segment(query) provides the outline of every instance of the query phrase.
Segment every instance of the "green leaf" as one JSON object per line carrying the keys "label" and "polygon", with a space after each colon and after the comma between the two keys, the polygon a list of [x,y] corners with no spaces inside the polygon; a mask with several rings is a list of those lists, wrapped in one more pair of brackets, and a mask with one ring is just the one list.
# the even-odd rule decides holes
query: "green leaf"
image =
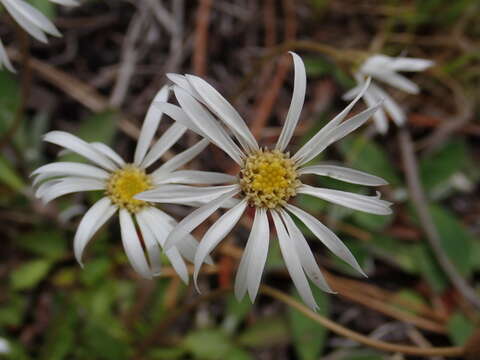
{"label": "green leaf", "polygon": [[433,205],[430,208],[431,214],[438,231],[443,249],[453,263],[463,276],[469,276],[474,266],[472,255],[473,250],[472,245],[475,240],[456,217],[454,214],[439,206]]}
{"label": "green leaf", "polygon": [[166,348],[162,348],[156,349],[151,350],[148,354],[148,359],[157,360],[175,360],[183,358],[186,352],[185,348],[179,347],[170,347]]}
{"label": "green leaf", "polygon": [[440,293],[447,287],[448,281],[433,255],[432,255],[431,251],[426,244],[419,244],[421,245],[412,248],[411,255],[418,270],[428,282],[432,288],[436,293]]}
{"label": "green leaf", "polygon": [[91,320],[83,330],[83,345],[89,354],[95,354],[96,359],[115,360],[130,359],[131,348],[125,339],[111,334],[108,323],[104,324],[96,323],[95,320]]}
{"label": "green leaf", "polygon": [[64,256],[67,250],[67,243],[63,237],[58,231],[48,230],[42,230],[24,234],[18,238],[16,244],[20,247],[34,254],[52,259],[58,259]]}
{"label": "green leaf", "polygon": [[396,170],[391,160],[388,158],[387,153],[384,148],[372,141],[360,136],[349,136],[340,143],[340,149],[342,152],[348,165],[355,169],[363,171],[381,177],[387,181],[392,185],[400,185],[401,183]]}
{"label": "green leaf", "polygon": [[434,189],[449,180],[451,176],[465,167],[468,158],[466,145],[464,141],[456,140],[448,143],[437,152],[432,155],[427,156],[420,161],[419,168],[420,176],[424,189],[431,194]]}
{"label": "green leaf", "polygon": [[36,8],[49,18],[53,19],[55,15],[55,7],[53,3],[52,3],[48,0],[29,0],[30,3]]}
{"label": "green leaf", "polygon": [[18,191],[22,190],[25,186],[24,182],[21,178],[16,172],[15,170],[4,157],[0,153],[0,182],[8,186],[14,190]]}
{"label": "green leaf", "polygon": [[233,346],[230,340],[223,331],[216,329],[201,329],[193,332],[187,335],[183,342],[183,346],[198,359],[213,360],[227,359],[227,354],[232,350]]}
{"label": "green leaf", "polygon": [[53,264],[50,260],[34,260],[22,264],[19,268],[13,271],[11,278],[12,285],[13,289],[17,290],[21,290],[28,289],[33,287],[41,281],[46,275],[50,269]]}
{"label": "green leaf", "polygon": [[457,346],[463,346],[470,337],[472,336],[475,329],[475,324],[469,319],[459,312],[455,312],[449,319],[447,326],[449,336],[453,343]]}
{"label": "green leaf", "polygon": [[237,339],[238,343],[244,346],[251,347],[265,347],[272,346],[283,343],[289,339],[289,335],[288,324],[284,318],[275,316],[276,317],[271,317],[263,318],[259,320],[251,326],[246,329]]}
{"label": "green leaf", "polygon": [[17,79],[12,74],[7,71],[0,71],[0,134],[4,134],[8,130],[12,124],[12,122],[15,118],[18,107],[20,103],[20,96],[19,83]]}
{"label": "green leaf", "polygon": [[243,320],[253,306],[247,295],[241,300],[243,301],[238,301],[234,295],[229,295],[227,299],[227,308],[226,315],[223,322],[223,327],[227,333],[233,333],[237,327],[239,323]]}
{"label": "green leaf", "polygon": [[[315,360],[320,358],[325,345],[325,341],[327,332],[326,328],[318,323],[302,314],[297,310],[290,307],[288,310],[288,315],[290,326],[292,331],[293,343],[298,359],[303,360]],[[328,317],[329,309],[329,298],[327,294],[315,286],[312,286],[312,291],[319,307],[318,312],[322,315]],[[296,291],[294,297],[301,301]]]}

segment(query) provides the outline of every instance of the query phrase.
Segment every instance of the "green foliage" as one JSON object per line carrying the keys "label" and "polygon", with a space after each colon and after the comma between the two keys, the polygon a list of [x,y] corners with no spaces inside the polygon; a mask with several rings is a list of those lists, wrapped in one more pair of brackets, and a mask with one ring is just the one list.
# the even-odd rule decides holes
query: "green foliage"
{"label": "green foliage", "polygon": [[461,313],[457,312],[450,317],[448,323],[447,327],[449,335],[453,343],[458,346],[463,346],[473,333],[475,329],[475,325],[471,320]]}
{"label": "green foliage", "polygon": [[23,263],[20,267],[13,271],[11,279],[12,287],[15,290],[23,290],[31,288],[38,284],[45,276],[48,272],[53,264],[50,260],[42,259],[40,260],[34,260]]}
{"label": "green foliage", "polygon": [[[301,313],[293,308],[289,308],[288,313],[289,320],[295,351],[300,360],[315,360],[320,358],[324,348],[327,332],[326,328]],[[319,307],[318,312],[322,315],[328,317],[329,311],[329,295],[316,287],[317,286],[312,286],[312,291]],[[301,301],[298,295],[296,295],[296,300]]]}
{"label": "green foliage", "polygon": [[283,317],[276,316],[272,317],[268,317],[260,319],[240,334],[237,340],[239,344],[248,347],[264,347],[273,346],[285,342],[289,336],[288,325],[286,321]]}
{"label": "green foliage", "polygon": [[25,187],[25,183],[8,161],[0,154],[0,182],[4,184],[17,191],[21,190]]}

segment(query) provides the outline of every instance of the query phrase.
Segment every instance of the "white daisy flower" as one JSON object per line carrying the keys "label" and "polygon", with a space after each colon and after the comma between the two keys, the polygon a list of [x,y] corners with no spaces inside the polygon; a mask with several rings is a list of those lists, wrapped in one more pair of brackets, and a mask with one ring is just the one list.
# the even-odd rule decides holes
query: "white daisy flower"
{"label": "white daisy flower", "polygon": [[[232,185],[190,188],[190,200],[203,198],[205,193],[217,196],[214,200],[198,208],[180,222],[170,234],[165,244],[165,248],[175,245],[227,201],[235,197],[238,203],[221,216],[203,236],[195,256],[194,278],[196,283],[201,264],[214,248],[233,228],[249,206],[255,209],[254,221],[236,277],[235,294],[240,299],[248,292],[252,301],[256,298],[267,256],[270,230],[268,214],[272,217],[280,244],[280,248],[288,270],[303,300],[313,309],[317,308],[307,278],[324,290],[331,292],[304,237],[292,218],[292,214],[306,225],[331,251],[363,274],[362,270],[352,254],[340,239],[317,219],[289,202],[299,194],[306,194],[357,210],[384,215],[391,213],[389,202],[382,200],[378,196],[368,196],[341,191],[315,187],[302,183],[301,175],[312,174],[332,177],[343,181],[371,186],[386,185],[384,179],[355,170],[327,164],[309,166],[305,165],[333,143],[359,127],[380,107],[379,103],[344,122],[342,121],[363,94],[368,83],[354,101],[350,104],[292,156],[286,149],[294,133],[303,106],[306,87],[306,75],[303,62],[297,54],[291,53],[294,61],[295,75],[293,96],[284,126],[274,149],[262,149],[236,110],[207,82],[196,76],[170,74],[169,78],[176,84],[172,88],[181,107],[167,103],[158,104],[158,108],[177,121],[206,138],[226,152],[242,168]],[[176,196],[159,187],[134,196],[145,201],[158,202],[168,201]],[[221,123],[231,131],[240,145],[233,141]],[[221,120],[220,124],[212,113]]]}
{"label": "white daisy flower", "polygon": [[[169,203],[191,205],[198,201],[208,201],[213,198],[207,194],[201,199],[189,199],[189,192],[181,193],[181,187],[173,183],[194,183],[215,184],[231,182],[233,177],[225,174],[178,169],[198,155],[208,144],[208,140],[202,140],[190,148],[176,155],[151,173],[146,170],[171,148],[187,129],[183,124],[176,122],[151,146],[152,141],[161,119],[163,113],[151,104],[147,113],[136,148],[133,163],[127,163],[109,147],[102,143],[88,143],[73,135],[60,131],[53,131],[46,134],[43,140],[63,147],[86,158],[91,164],[68,162],[55,162],[41,167],[33,172],[34,185],[39,185],[35,195],[46,203],[63,195],[76,192],[99,190],[104,192],[105,196],[96,202],[86,213],[80,222],[74,240],[74,251],[76,259],[82,266],[82,255],[85,248],[94,235],[115,213],[119,213],[122,241],[127,256],[133,268],[141,275],[148,278],[160,272],[160,249],[164,244],[168,234],[177,224],[173,218],[148,202],[132,198],[135,194],[158,187],[168,192],[178,193],[178,197],[173,197]],[[164,252],[184,282],[188,282],[188,272],[182,256],[193,262],[195,251],[198,244],[191,235]],[[169,90],[167,85],[156,94],[155,101],[167,101]],[[148,254],[148,261],[144,251]]]}
{"label": "white daisy flower", "polygon": [[[47,43],[47,34],[54,36],[61,37],[60,33],[53,23],[43,14],[38,10],[27,2],[23,0],[0,0],[1,3],[12,17],[18,24],[21,27],[34,38],[42,42]],[[0,39],[0,68],[4,66],[11,72],[16,72],[8,57],[3,44]],[[49,0],[50,2],[68,6],[75,6],[79,4],[76,0]]]}
{"label": "white daisy flower", "polygon": [[[429,60],[416,58],[398,57],[390,57],[383,55],[375,55],[368,58],[354,75],[357,85],[342,96],[346,100],[351,100],[359,94],[364,85],[366,78],[370,77],[384,83],[410,94],[418,94],[420,89],[415,83],[398,73],[399,71],[412,72],[418,72],[423,71],[434,65],[434,62]],[[380,100],[384,99],[383,106],[373,116],[378,131],[384,135],[388,129],[387,113],[398,126],[402,126],[406,120],[406,115],[397,102],[373,80],[370,86],[363,95],[363,97],[368,106],[372,106]]]}

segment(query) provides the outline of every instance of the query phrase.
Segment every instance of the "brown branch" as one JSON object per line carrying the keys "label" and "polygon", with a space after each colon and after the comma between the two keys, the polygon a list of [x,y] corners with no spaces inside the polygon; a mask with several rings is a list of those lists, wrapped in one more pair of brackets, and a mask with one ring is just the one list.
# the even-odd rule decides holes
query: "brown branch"
{"label": "brown branch", "polygon": [[414,204],[422,227],[426,235],[429,244],[439,264],[452,283],[463,296],[466,299],[477,308],[480,309],[480,300],[474,289],[472,289],[459,273],[451,261],[442,248],[439,234],[435,226],[427,205],[427,200],[425,197],[419,177],[417,162],[411,137],[407,129],[403,128],[399,134],[399,142],[403,159],[407,183],[411,198]]}
{"label": "brown branch", "polygon": [[208,36],[208,30],[210,19],[210,15],[212,4],[212,0],[201,0],[198,7],[197,11],[196,22],[196,28],[195,32],[193,62],[193,71],[196,75],[201,76],[205,76],[207,67],[206,60],[207,56]]}
{"label": "brown branch", "polygon": [[462,356],[465,351],[463,347],[442,347],[422,348],[414,346],[395,344],[376,340],[344,327],[329,319],[311,310],[290,296],[280,291],[263,284],[260,288],[261,293],[280,301],[297,310],[309,318],[319,323],[335,333],[355,341],[369,347],[388,352],[401,353],[405,355],[424,356],[434,356],[457,357]]}

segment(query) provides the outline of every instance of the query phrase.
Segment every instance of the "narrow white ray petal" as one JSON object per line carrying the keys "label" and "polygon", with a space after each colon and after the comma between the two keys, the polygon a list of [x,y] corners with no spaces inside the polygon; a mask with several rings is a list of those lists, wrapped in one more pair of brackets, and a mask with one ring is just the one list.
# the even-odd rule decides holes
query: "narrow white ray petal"
{"label": "narrow white ray petal", "polygon": [[63,180],[61,179],[51,179],[53,180],[49,180],[41,184],[37,189],[35,193],[35,197],[40,198],[41,198],[46,191],[53,186],[60,183]]}
{"label": "narrow white ray petal", "polygon": [[137,273],[146,278],[151,278],[152,274],[148,264],[139,238],[133,221],[129,212],[124,209],[120,209],[119,215],[122,241],[125,252],[131,265]]}
{"label": "narrow white ray petal", "polygon": [[201,240],[195,255],[194,264],[194,280],[195,286],[200,293],[197,281],[200,269],[206,258],[218,244],[232,229],[237,223],[247,207],[247,200],[245,199],[224,214],[210,227]]}
{"label": "narrow white ray petal", "polygon": [[106,180],[111,175],[104,170],[94,166],[86,164],[71,162],[57,162],[42,166],[34,171],[31,176],[43,175],[43,179],[60,176],[73,176],[93,178],[101,180]]}
{"label": "narrow white ray petal", "polygon": [[[251,258],[255,250],[254,247],[254,241],[251,240],[253,236],[258,236],[259,220],[261,211],[265,209],[256,209],[252,227],[251,231],[249,235],[243,254],[239,263],[235,279],[234,286],[234,293],[237,299],[237,300],[241,301],[245,295],[248,285],[247,281],[248,279],[248,274],[251,262]],[[259,276],[261,279],[261,274]]]}
{"label": "narrow white ray petal", "polygon": [[177,248],[173,247],[165,251],[165,253],[169,260],[172,266],[183,281],[186,284],[188,284],[189,280],[188,270],[186,265]]}
{"label": "narrow white ray petal", "polygon": [[185,132],[187,129],[185,126],[177,122],[176,122],[171,126],[169,127],[152,147],[145,157],[141,163],[141,167],[147,168],[155,162],[171,148]]}
{"label": "narrow white ray petal", "polygon": [[222,173],[216,172],[193,170],[181,170],[173,172],[154,177],[155,184],[177,183],[178,184],[218,184],[231,183],[238,182],[238,177]]}
{"label": "narrow white ray petal", "polygon": [[363,275],[366,276],[354,256],[342,241],[338,237],[338,236],[314,217],[301,209],[292,205],[287,204],[285,208],[303,222],[310,230],[328,249]]}
{"label": "narrow white ray petal", "polygon": [[393,71],[416,72],[425,70],[435,64],[433,61],[427,59],[415,58],[401,57],[392,58],[392,61],[388,64],[388,68]]}
{"label": "narrow white ray petal", "polygon": [[158,91],[151,104],[149,108],[145,117],[137,143],[134,156],[134,164],[139,165],[141,164],[157,130],[163,115],[162,111],[157,108],[154,104],[154,102],[165,102],[168,100],[169,92],[169,86],[165,85]]}
{"label": "narrow white ray petal", "polygon": [[305,238],[300,230],[286,211],[280,210],[281,216],[285,224],[291,239],[293,242],[303,269],[309,279],[321,289],[326,292],[335,293],[330,287],[323,275],[307,242]]}
{"label": "narrow white ray petal", "polygon": [[120,167],[122,167],[127,164],[125,162],[120,155],[112,149],[112,148],[105,144],[100,142],[92,142],[88,144],[90,145],[96,150],[112,161],[117,165]]}
{"label": "narrow white ray petal", "polygon": [[296,53],[289,51],[293,58],[295,71],[294,88],[292,97],[286,120],[275,148],[283,152],[289,143],[294,133],[296,127],[303,107],[306,89],[306,73],[304,64],[301,58]]}
{"label": "narrow white ray petal", "polygon": [[324,165],[319,165],[309,166],[299,169],[298,172],[300,175],[307,174],[313,174],[322,176],[326,176],[343,181],[356,184],[371,186],[380,186],[388,184],[385,180],[381,178],[361,171],[339,166],[326,164]]}
{"label": "narrow white ray petal", "polygon": [[253,227],[252,228],[248,242],[252,242],[252,253],[248,264],[247,273],[248,273],[247,277],[248,291],[251,301],[253,302],[257,295],[268,254],[270,231],[266,209],[257,210],[256,215],[259,214],[259,220],[258,218],[257,228]]}
{"label": "narrow white ray petal", "polygon": [[85,214],[79,224],[74,239],[74,252],[77,262],[83,267],[82,257],[84,250],[89,242],[101,226],[110,219],[111,216],[116,212],[117,208],[113,205],[108,197],[104,197],[96,202]]}
{"label": "narrow white ray petal", "polygon": [[369,77],[365,82],[362,89],[351,103],[346,107],[327,124],[320,130],[305,144],[298,150],[292,158],[295,161],[299,161],[305,157],[308,154],[312,152],[314,148],[318,147],[318,146],[326,141],[331,130],[337,127],[343,120],[348,114],[356,103],[360,100],[370,84],[371,80]]}
{"label": "narrow white ray petal", "polygon": [[356,86],[352,88],[342,95],[342,99],[348,101],[350,101],[356,97],[360,92],[364,85],[364,84],[363,80],[362,82],[357,84]]}
{"label": "narrow white ray petal", "polygon": [[384,99],[384,107],[389,114],[393,120],[398,126],[402,126],[406,120],[406,116],[404,112],[394,99],[386,92],[380,87],[372,83],[370,90],[374,94],[377,99]]}
{"label": "narrow white ray petal", "polygon": [[377,80],[381,81],[401,90],[411,94],[419,94],[419,87],[412,81],[408,79],[402,75],[392,72],[388,72],[376,77]]}
{"label": "narrow white ray petal", "polygon": [[314,312],[318,307],[312,294],[310,286],[304,272],[296,250],[291,238],[288,234],[280,217],[276,211],[270,211],[272,216],[276,230],[282,255],[283,258],[293,282],[302,299]]}
{"label": "narrow white ray petal", "polygon": [[210,201],[215,198],[229,192],[238,187],[238,184],[233,185],[202,187],[173,184],[166,184],[157,188],[135,195],[136,199],[158,203],[170,203],[179,204],[196,201],[205,202]]}
{"label": "narrow white ray petal", "polygon": [[87,143],[81,139],[73,135],[66,132],[60,131],[52,131],[44,135],[44,141],[52,143],[63,147],[70,150],[107,169],[113,171],[117,169],[117,166],[109,159],[104,155],[97,150],[91,145]]}
{"label": "narrow white ray petal", "polygon": [[209,114],[209,112],[203,108],[201,104],[196,100],[187,92],[178,86],[174,86],[175,95],[182,108],[189,117],[191,121],[219,147],[226,153],[236,162],[241,165],[242,159],[245,155],[237,145],[233,141],[213,116]]}
{"label": "narrow white ray petal", "polygon": [[183,109],[176,105],[168,103],[162,102],[154,102],[154,104],[158,109],[171,118],[175,121],[179,123],[201,136],[209,139],[209,137],[198,128],[190,119]]}
{"label": "narrow white ray petal", "polygon": [[0,38],[0,70],[3,66],[4,67],[8,70],[13,73],[17,72],[16,71],[9,59],[5,49],[3,43]]}
{"label": "narrow white ray petal", "polygon": [[76,6],[80,5],[78,1],[74,0],[49,0],[50,2],[55,3],[66,6]]}
{"label": "narrow white ray petal", "polygon": [[155,176],[172,172],[172,171],[176,170],[184,165],[189,162],[204,150],[208,146],[209,142],[207,139],[203,139],[198,142],[193,146],[181,152],[166,162],[159,168],[152,173],[152,176]]}
{"label": "narrow white ray petal", "polygon": [[207,107],[223,121],[228,128],[230,128],[240,142],[246,145],[245,151],[254,151],[259,149],[258,143],[247,126],[244,121],[238,113],[228,101],[212,86],[207,82],[201,78],[193,75],[185,75],[188,81],[200,96]]}
{"label": "narrow white ray petal", "polygon": [[190,93],[195,99],[201,102],[203,102],[203,100],[201,96],[187,79],[186,76],[179,74],[171,73],[167,73],[166,75],[169,80],[170,80],[176,85]]}
{"label": "narrow white ray petal", "polygon": [[[195,254],[198,246],[198,241],[190,234],[184,237],[184,238],[177,242],[176,247],[181,255],[183,257],[193,263]],[[178,224],[176,220],[172,217],[166,213],[156,208],[151,208],[156,212],[159,217],[163,217],[166,224],[164,228],[168,230],[166,235],[168,236],[173,228],[175,228]],[[204,261],[208,264],[213,265],[213,261],[210,256]],[[162,242],[162,247],[164,244]]]}
{"label": "narrow white ray petal", "polygon": [[239,185],[235,186],[232,186],[232,190],[220,196],[216,199],[198,208],[181,220],[169,235],[165,243],[164,248],[167,249],[178,244],[176,243],[192,232],[197,226],[208,218],[212,214],[229,200],[240,192]]}
{"label": "narrow white ray petal", "polygon": [[144,209],[136,214],[136,220],[139,226],[147,253],[149,261],[149,265],[153,276],[156,276],[160,274],[162,265],[161,264],[161,258],[160,245],[157,240],[155,235],[148,225],[148,221],[145,219],[144,214],[146,209]]}
{"label": "narrow white ray petal", "polygon": [[47,203],[61,196],[72,193],[77,192],[88,191],[101,190],[105,189],[105,182],[100,180],[95,179],[83,178],[75,178],[66,178],[59,180],[59,182],[49,188],[41,194],[41,198],[44,203]]}
{"label": "narrow white ray petal", "polygon": [[[8,11],[16,21],[20,23],[19,19],[25,23],[30,24],[30,27],[34,26],[45,32],[54,36],[62,37],[60,33],[53,23],[44,15],[38,10],[34,7],[28,3],[22,0],[2,0],[2,2]],[[29,28],[24,30],[29,31]]]}
{"label": "narrow white ray petal", "polygon": [[323,151],[331,144],[339,140],[350,133],[355,130],[366,122],[380,107],[382,103],[378,103],[376,106],[369,108],[354,116],[350,118],[336,127],[330,130],[322,140],[317,144],[313,144],[309,151],[304,156],[299,159],[299,165],[303,165],[313,159],[317,156]]}
{"label": "narrow white ray petal", "polygon": [[[388,130],[389,124],[386,114],[383,108],[381,106],[373,115],[374,122],[378,132],[382,134],[386,134]],[[378,98],[376,92],[372,91],[373,81],[371,86],[365,93],[363,98],[365,101],[368,107],[372,107],[376,105],[383,98]]]}
{"label": "narrow white ray petal", "polygon": [[379,196],[368,196],[344,191],[314,187],[307,185],[303,185],[298,188],[298,193],[306,194],[340,205],[353,209],[379,215],[387,215],[392,213],[390,207],[392,203],[388,201],[379,199]]}
{"label": "narrow white ray petal", "polygon": [[43,43],[49,43],[46,35],[43,31],[33,24],[27,19],[20,14],[18,12],[11,4],[10,7],[10,11],[7,4],[6,6],[4,2],[1,3],[4,5],[15,20],[20,26],[23,29],[33,37],[39,41]]}

